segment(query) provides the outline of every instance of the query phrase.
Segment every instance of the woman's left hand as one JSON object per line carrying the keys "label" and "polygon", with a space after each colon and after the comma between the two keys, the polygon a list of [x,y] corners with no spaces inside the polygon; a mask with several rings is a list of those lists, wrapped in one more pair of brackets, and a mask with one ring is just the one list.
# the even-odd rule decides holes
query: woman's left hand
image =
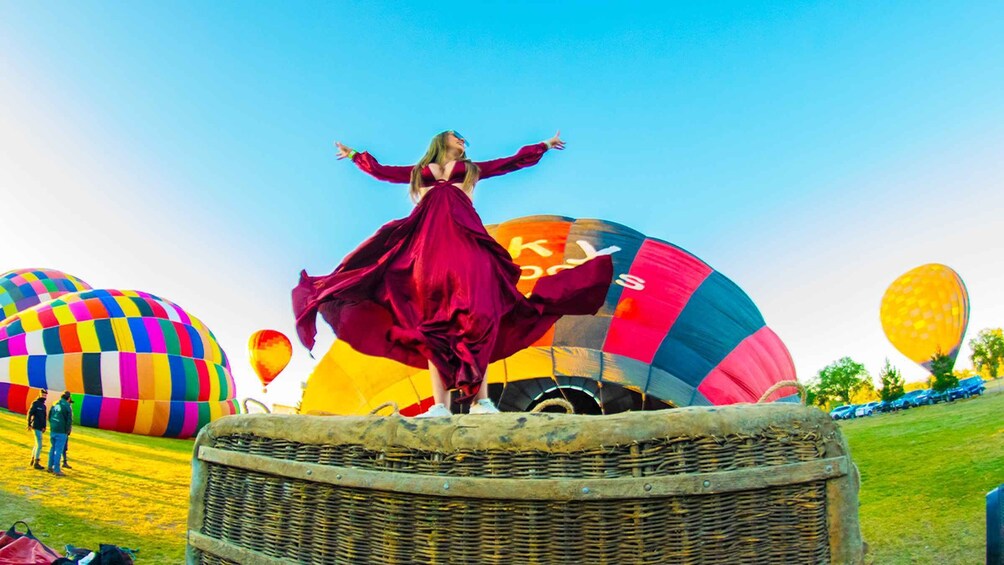
{"label": "woman's left hand", "polygon": [[551,148],[559,150],[563,150],[565,146],[565,142],[560,139],[560,130],[558,130],[555,135],[555,136],[545,141],[546,144]]}

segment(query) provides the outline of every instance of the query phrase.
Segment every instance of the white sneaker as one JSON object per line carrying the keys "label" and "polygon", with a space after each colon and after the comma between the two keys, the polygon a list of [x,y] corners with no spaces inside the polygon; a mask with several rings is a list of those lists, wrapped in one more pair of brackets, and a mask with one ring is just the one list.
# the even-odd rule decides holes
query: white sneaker
{"label": "white sneaker", "polygon": [[500,412],[490,399],[481,399],[470,406],[469,414],[491,414],[500,413]]}
{"label": "white sneaker", "polygon": [[425,412],[415,416],[415,418],[446,417],[452,416],[452,412],[443,405],[438,403],[433,405]]}

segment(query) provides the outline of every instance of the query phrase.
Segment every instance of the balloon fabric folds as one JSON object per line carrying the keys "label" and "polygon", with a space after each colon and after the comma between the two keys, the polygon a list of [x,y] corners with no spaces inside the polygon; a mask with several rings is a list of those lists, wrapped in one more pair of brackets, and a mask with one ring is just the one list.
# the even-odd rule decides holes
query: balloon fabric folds
{"label": "balloon fabric folds", "polygon": [[191,437],[213,419],[238,412],[229,361],[212,333],[203,323],[173,303],[142,291],[88,290],[66,294],[21,311],[0,322],[0,406],[24,414],[38,389],[69,390],[73,398],[74,421],[85,426],[154,436]]}
{"label": "balloon fabric folds", "polygon": [[[566,316],[531,347],[490,365],[487,376],[491,394],[503,410],[527,410],[547,399],[565,397],[582,413],[609,413],[623,410],[755,402],[777,382],[795,380],[795,370],[790,354],[747,295],[730,280],[687,251],[614,222],[553,216],[530,216],[487,227],[489,232],[522,268],[518,288],[528,293],[541,277],[575,266],[599,254],[612,255],[615,276],[604,305],[596,316]],[[317,365],[305,388],[301,411],[361,414],[386,401],[395,401],[405,415],[421,412],[432,402],[428,373],[386,359],[364,356],[338,340]],[[771,395],[769,400],[792,399],[796,389],[784,386]]]}
{"label": "balloon fabric folds", "polygon": [[292,355],[292,346],[290,340],[280,332],[264,328],[253,333],[249,340],[249,353],[252,366],[263,386],[267,387],[274,379],[288,364]]}
{"label": "balloon fabric folds", "polygon": [[881,323],[887,337],[896,348],[907,357],[931,371],[931,359],[939,353],[949,356],[953,363],[957,357],[967,328],[970,311],[968,292],[959,274],[949,267],[941,264],[926,264],[915,268],[900,276],[888,287],[881,301],[880,314]]}

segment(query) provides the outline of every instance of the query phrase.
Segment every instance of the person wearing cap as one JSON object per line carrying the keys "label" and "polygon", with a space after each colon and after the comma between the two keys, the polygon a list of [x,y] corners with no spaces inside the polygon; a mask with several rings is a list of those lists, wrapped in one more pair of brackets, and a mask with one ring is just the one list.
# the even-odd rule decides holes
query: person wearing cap
{"label": "person wearing cap", "polygon": [[39,462],[42,450],[43,434],[46,429],[46,408],[47,390],[41,389],[37,398],[33,402],[27,413],[27,425],[28,429],[33,431],[35,438],[35,445],[32,455],[30,466],[38,470],[44,469]]}
{"label": "person wearing cap", "polygon": [[61,471],[60,464],[67,437],[72,421],[71,395],[69,391],[64,391],[61,395],[60,400],[49,409],[50,448],[48,456],[47,469],[57,476],[64,476]]}

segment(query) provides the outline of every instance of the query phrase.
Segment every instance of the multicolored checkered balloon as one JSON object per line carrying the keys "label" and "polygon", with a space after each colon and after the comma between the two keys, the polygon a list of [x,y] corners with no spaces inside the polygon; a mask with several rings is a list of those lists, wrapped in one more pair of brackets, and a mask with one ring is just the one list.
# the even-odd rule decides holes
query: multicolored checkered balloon
{"label": "multicolored checkered balloon", "polygon": [[24,413],[30,403],[30,389],[68,390],[77,396],[75,419],[83,425],[150,435],[190,437],[214,418],[237,412],[235,386],[228,359],[210,330],[203,323],[172,302],[141,291],[87,290],[70,293],[21,311],[0,322],[0,406]]}
{"label": "multicolored checkered balloon", "polygon": [[13,315],[20,311],[55,298],[67,293],[88,290],[93,287],[76,277],[57,270],[47,269],[20,269],[7,272],[0,276],[0,320]]}

